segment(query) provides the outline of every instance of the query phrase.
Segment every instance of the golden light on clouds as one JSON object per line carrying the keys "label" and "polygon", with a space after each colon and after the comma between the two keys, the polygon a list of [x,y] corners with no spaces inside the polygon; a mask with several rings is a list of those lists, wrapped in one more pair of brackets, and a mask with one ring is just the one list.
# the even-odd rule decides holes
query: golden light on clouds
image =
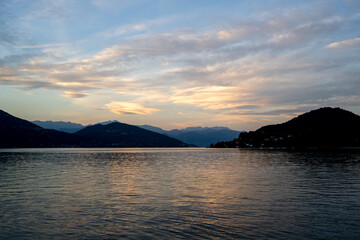
{"label": "golden light on clouds", "polygon": [[340,49],[348,48],[352,48],[355,47],[360,46],[360,38],[352,38],[354,39],[349,39],[337,42],[334,42],[328,45],[327,44],[327,48]]}
{"label": "golden light on clouds", "polygon": [[113,101],[109,103],[104,106],[109,109],[112,112],[116,114],[122,115],[123,114],[134,114],[149,115],[155,112],[160,111],[160,109],[155,108],[151,108],[140,105],[142,104],[137,103],[127,102]]}
{"label": "golden light on clouds", "polygon": [[87,94],[78,92],[66,91],[65,92],[65,93],[60,96],[62,96],[68,98],[82,98],[88,96]]}
{"label": "golden light on clouds", "polygon": [[97,61],[102,61],[111,60],[122,55],[123,53],[118,46],[112,46],[114,47],[107,48],[103,50],[99,53],[93,57],[88,59],[84,59],[83,62],[86,63]]}
{"label": "golden light on clouds", "polygon": [[[205,87],[198,87],[187,89],[181,89],[175,90],[174,96],[170,99],[175,103],[182,103],[186,104],[195,105],[204,109],[209,110],[216,110],[225,109],[244,104],[240,102],[240,100],[242,95],[246,95],[245,93],[241,93],[240,88],[236,86],[209,86]],[[234,100],[238,101],[235,105]]]}

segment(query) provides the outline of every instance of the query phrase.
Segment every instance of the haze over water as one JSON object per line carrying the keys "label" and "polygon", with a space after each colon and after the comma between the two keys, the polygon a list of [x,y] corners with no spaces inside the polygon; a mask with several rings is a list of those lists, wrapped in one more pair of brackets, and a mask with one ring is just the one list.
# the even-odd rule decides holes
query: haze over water
{"label": "haze over water", "polygon": [[190,238],[199,239],[217,238],[298,239],[355,239],[360,237],[360,156],[358,152],[307,152],[224,149],[15,149],[11,150],[1,149],[0,157],[0,239],[64,239],[68,238],[79,239],[97,238],[156,239]]}

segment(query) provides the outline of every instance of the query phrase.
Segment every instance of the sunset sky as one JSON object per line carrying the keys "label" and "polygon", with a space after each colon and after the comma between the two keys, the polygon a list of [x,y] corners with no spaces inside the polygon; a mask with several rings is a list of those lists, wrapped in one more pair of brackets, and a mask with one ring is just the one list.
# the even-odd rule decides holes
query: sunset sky
{"label": "sunset sky", "polygon": [[253,130],[263,125],[283,122],[301,113],[324,106],[341,107],[360,115],[360,0],[329,1],[253,1],[167,0],[159,1],[75,0],[11,1],[1,0],[0,5],[0,109],[27,120],[44,120],[69,121],[86,124],[115,119],[130,124],[148,124],[166,129],[181,128],[191,126],[225,126],[238,130]]}

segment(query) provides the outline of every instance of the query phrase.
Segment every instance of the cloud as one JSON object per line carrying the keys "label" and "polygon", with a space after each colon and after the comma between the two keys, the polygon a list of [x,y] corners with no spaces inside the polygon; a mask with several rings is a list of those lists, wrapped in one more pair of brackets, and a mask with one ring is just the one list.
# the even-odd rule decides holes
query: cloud
{"label": "cloud", "polygon": [[358,9],[360,8],[360,2],[357,0],[345,0],[345,3],[349,5],[351,8]]}
{"label": "cloud", "polygon": [[360,38],[354,38],[352,39],[344,40],[342,41],[334,42],[328,45],[327,44],[327,48],[336,49],[348,49],[360,47]]}
{"label": "cloud", "polygon": [[100,9],[112,12],[117,11],[124,11],[125,9],[133,7],[138,5],[144,2],[144,0],[130,1],[126,1],[108,0],[92,0],[92,4]]}
{"label": "cloud", "polygon": [[175,103],[195,105],[204,109],[213,111],[216,110],[222,110],[226,109],[240,107],[238,106],[248,105],[246,102],[246,95],[238,87],[232,86],[207,86],[203,87],[199,87],[184,89],[173,89],[173,96],[169,99]]}
{"label": "cloud", "polygon": [[15,46],[15,48],[29,49],[34,48],[41,48],[56,47],[63,46],[66,44],[62,43],[48,43],[50,44],[35,45],[31,45],[19,46]]}
{"label": "cloud", "polygon": [[146,29],[146,25],[144,24],[137,24],[133,26],[133,29],[138,31],[142,31]]}
{"label": "cloud", "polygon": [[160,111],[160,109],[154,108],[145,107],[138,103],[128,102],[113,101],[105,105],[110,111],[116,114],[122,115],[125,114],[132,114],[149,115],[155,112]]}
{"label": "cloud", "polygon": [[[24,48],[32,48],[32,46],[36,46],[32,31],[37,31],[39,26],[32,28],[32,24],[41,25],[46,22],[46,24],[56,24],[68,17],[68,11],[69,7],[65,1],[48,0],[47,2],[41,1],[26,1],[21,0],[17,1],[0,1],[0,41],[1,47],[7,46],[9,50],[10,50],[18,45],[23,45]],[[46,35],[48,35],[54,30],[58,30],[55,28],[53,29],[47,29]]]}
{"label": "cloud", "polygon": [[273,110],[265,111],[260,110],[258,111],[232,111],[226,114],[231,115],[243,115],[247,116],[252,115],[262,115],[266,116],[269,115],[271,116],[278,115],[295,116],[300,114],[301,113],[309,111],[313,109],[314,109],[315,106],[313,105],[303,105],[305,106],[300,106],[289,108],[278,108]]}
{"label": "cloud", "polygon": [[84,93],[80,93],[68,91],[65,91],[65,93],[61,95],[64,97],[69,98],[82,98],[88,96],[88,95]]}
{"label": "cloud", "polygon": [[5,56],[1,58],[0,59],[0,67],[9,65],[10,62],[12,66],[13,65],[20,64],[28,61],[33,58],[38,56],[38,54],[34,54],[26,53],[24,54],[13,54]]}

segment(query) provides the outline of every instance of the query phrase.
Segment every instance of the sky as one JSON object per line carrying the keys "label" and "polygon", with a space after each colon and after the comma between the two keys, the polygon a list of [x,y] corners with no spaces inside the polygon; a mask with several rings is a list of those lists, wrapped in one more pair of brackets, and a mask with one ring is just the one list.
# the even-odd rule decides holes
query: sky
{"label": "sky", "polygon": [[108,120],[116,120],[130,124],[148,124],[166,129],[181,128],[192,126],[225,126],[238,130],[254,130],[264,125],[284,122],[304,112],[326,106],[343,108],[360,115],[360,0],[335,1],[239,0],[214,1],[208,0],[164,0],[154,1],[142,0],[128,1],[106,0],[0,0],[0,109],[18,117],[30,120],[70,121],[85,124],[91,124]]}

